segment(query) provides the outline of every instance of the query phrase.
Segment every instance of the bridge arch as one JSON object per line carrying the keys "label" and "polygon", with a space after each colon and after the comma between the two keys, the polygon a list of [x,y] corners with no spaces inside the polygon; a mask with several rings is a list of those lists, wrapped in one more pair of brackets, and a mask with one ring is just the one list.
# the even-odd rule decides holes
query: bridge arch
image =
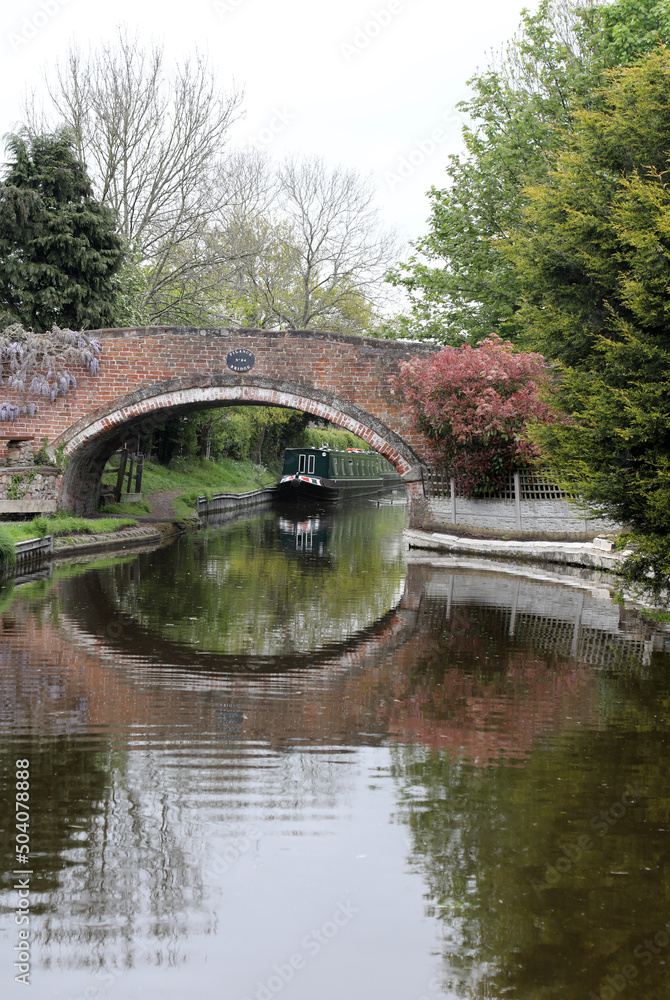
{"label": "bridge arch", "polygon": [[224,375],[220,380],[204,375],[193,380],[173,379],[133,392],[91,412],[69,427],[51,443],[52,450],[60,450],[66,459],[60,502],[62,506],[79,514],[87,514],[96,510],[102,472],[110,456],[127,440],[132,439],[170,418],[202,409],[232,405],[278,406],[299,410],[329,421],[348,430],[364,440],[389,461],[404,478],[409,492],[420,477],[421,460],[412,447],[397,433],[373,415],[354,403],[322,389],[307,390],[305,386],[282,380],[278,386],[273,379],[237,378],[233,384]]}
{"label": "bridge arch", "polygon": [[[422,497],[421,468],[427,441],[406,419],[401,399],[393,390],[393,380],[402,362],[414,357],[426,357],[441,349],[437,345],[383,340],[320,331],[161,327],[93,330],[101,345],[100,373],[81,375],[75,390],[51,403],[39,402],[36,414],[19,416],[12,428],[16,435],[47,443],[52,455],[68,459],[58,504],[84,514],[94,511],[103,464],[123,440],[155,421],[210,406],[223,406],[243,403],[284,406],[315,414],[353,431],[382,453],[404,477],[410,496],[418,501]],[[7,401],[21,406],[25,400],[14,391],[7,394]],[[236,360],[242,356],[248,364],[243,372]]]}

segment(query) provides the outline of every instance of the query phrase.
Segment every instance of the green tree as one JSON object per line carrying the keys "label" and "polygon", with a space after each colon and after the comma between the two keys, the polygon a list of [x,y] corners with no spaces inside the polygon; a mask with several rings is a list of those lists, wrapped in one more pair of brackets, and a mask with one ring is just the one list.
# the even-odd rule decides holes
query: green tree
{"label": "green tree", "polygon": [[85,167],[76,157],[69,133],[64,132],[27,138],[19,134],[8,137],[8,145],[13,158],[0,185],[0,325],[20,324],[42,333],[55,325],[77,329],[106,327],[115,323],[117,287],[114,279],[122,264],[124,256],[123,240],[115,233],[115,220],[112,211],[94,199]]}
{"label": "green tree", "polygon": [[504,250],[522,285],[525,298],[518,317],[532,346],[557,361],[557,401],[572,421],[546,429],[542,436],[567,484],[603,512],[634,529],[641,548],[629,568],[639,578],[653,571],[652,588],[659,591],[670,583],[670,332],[670,296],[670,51],[663,46],[630,67],[610,72],[597,107],[576,111],[565,149],[543,183],[527,187],[523,225],[511,234]]}
{"label": "green tree", "polygon": [[666,0],[618,0],[614,4],[601,6],[599,11],[604,35],[604,52],[606,63],[611,67],[619,65],[629,65],[642,55],[650,53],[660,41],[670,41],[670,3]]}
{"label": "green tree", "polygon": [[430,190],[431,211],[428,234],[415,243],[416,254],[388,274],[389,280],[409,293],[412,314],[405,320],[406,333],[416,338],[432,337],[443,343],[477,342],[493,332],[516,341],[524,330],[518,312],[523,292],[519,277],[502,250],[508,231],[522,225],[527,185],[544,181],[571,128],[573,107],[597,101],[606,67],[634,61],[662,40],[670,40],[670,4],[656,0],[619,0],[606,6],[587,0],[543,0],[535,13],[524,12],[518,34],[488,69],[469,80],[474,95],[459,106],[471,122],[462,129],[466,155],[451,156],[446,168],[447,186]]}
{"label": "green tree", "polygon": [[154,429],[148,440],[143,441],[142,447],[152,453],[156,450],[160,461],[166,464],[176,455],[183,458],[197,457],[211,459],[226,457],[238,460],[248,459],[278,471],[281,467],[284,449],[300,442],[310,415],[300,411],[279,407],[245,406],[227,406],[205,409],[173,419]]}

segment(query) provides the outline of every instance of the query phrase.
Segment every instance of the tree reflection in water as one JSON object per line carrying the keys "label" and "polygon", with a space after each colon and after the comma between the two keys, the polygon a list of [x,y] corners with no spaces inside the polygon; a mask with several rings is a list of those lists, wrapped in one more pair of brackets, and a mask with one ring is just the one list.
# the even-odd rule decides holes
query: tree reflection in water
{"label": "tree reflection in water", "polygon": [[[436,918],[442,927],[445,987],[464,997],[559,998],[585,996],[633,962],[648,997],[666,997],[665,962],[658,962],[645,976],[639,946],[651,932],[663,930],[670,914],[667,893],[659,890],[660,860],[666,856],[670,794],[667,783],[668,674],[664,658],[656,654],[645,668],[638,654],[619,652],[599,676],[576,658],[540,650],[529,643],[523,627],[510,639],[508,611],[455,606],[445,621],[444,605],[423,606],[423,654],[412,658],[399,677],[394,696],[412,709],[390,725],[407,739],[393,749],[392,772],[398,786],[398,819],[407,824],[412,836],[411,864],[428,885],[426,913]],[[565,728],[554,725],[562,715]]]}
{"label": "tree reflection in water", "polygon": [[[286,549],[278,523],[265,515],[179,542],[178,547],[119,560],[86,574],[72,567],[31,591],[18,588],[1,618],[0,724],[5,806],[10,809],[12,760],[30,757],[35,801],[34,951],[64,995],[82,993],[65,974],[81,971],[128,975],[121,996],[146,986],[131,970],[197,969],[209,996],[220,996],[222,962],[234,969],[237,956],[224,948],[240,922],[264,920],[271,954],[282,928],[267,915],[284,901],[283,866],[302,875],[282,916],[299,938],[322,881],[353,879],[351,864],[336,844],[370,834],[351,803],[362,802],[377,836],[389,817],[378,810],[373,783],[396,798],[395,819],[410,831],[410,865],[424,883],[427,922],[439,929],[444,991],[450,996],[528,1000],[587,996],[628,961],[636,962],[645,998],[665,997],[664,955],[646,969],[634,949],[667,922],[667,762],[670,671],[644,627],[589,589],[557,587],[512,577],[402,564],[398,523],[364,509],[350,517],[350,529],[334,519],[317,553]],[[354,884],[365,896],[353,942],[374,940],[387,878],[405,879],[403,848]],[[283,845],[275,857],[275,883],[255,878],[254,867],[273,837]],[[401,929],[396,940],[383,942],[380,970],[404,951]],[[12,830],[5,826],[0,841],[7,872],[14,868]],[[364,949],[355,961],[364,969],[376,956]],[[247,893],[263,905],[245,911]]]}

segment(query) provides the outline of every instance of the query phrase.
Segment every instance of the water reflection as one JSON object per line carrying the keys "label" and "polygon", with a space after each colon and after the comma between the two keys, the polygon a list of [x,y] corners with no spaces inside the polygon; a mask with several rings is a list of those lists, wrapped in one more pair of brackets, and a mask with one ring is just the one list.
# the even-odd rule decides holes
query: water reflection
{"label": "water reflection", "polygon": [[326,513],[310,514],[301,517],[291,516],[281,516],[278,523],[283,551],[292,554],[296,554],[304,558],[323,558],[330,559],[329,546],[329,541],[336,515],[335,510],[330,516]]}
{"label": "water reflection", "polygon": [[[291,522],[270,512],[220,529],[210,527],[197,536],[183,539],[175,546],[139,560],[105,579],[106,588],[99,601],[119,615],[119,623],[127,635],[140,628],[153,644],[158,636],[165,642],[203,653],[209,659],[218,652],[241,666],[240,657],[248,658],[252,665],[298,654],[312,654],[325,646],[347,644],[352,636],[374,623],[399,601],[405,584],[399,529],[404,522],[404,512],[398,508],[392,517],[380,520],[371,504],[354,508],[346,519],[318,517],[303,517]],[[289,522],[301,556],[314,556],[312,527],[322,523],[319,558],[286,559],[285,543]]]}
{"label": "water reflection", "polygon": [[[670,919],[667,872],[670,796],[667,789],[669,677],[664,635],[612,603],[603,587],[584,579],[560,587],[542,579],[401,561],[402,510],[364,506],[310,525],[318,551],[296,543],[309,517],[281,520],[266,514],[185,539],[168,549],[108,561],[96,569],[64,567],[8,596],[0,623],[0,751],[5,809],[13,812],[13,761],[31,759],[34,982],[37,996],[135,997],[150,990],[174,1000],[197,988],[204,997],[261,997],[279,981],[283,998],[385,997],[389,1000],[418,1000],[420,996],[545,998],[599,995],[627,964],[635,970],[635,990],[654,1000],[666,991],[666,953],[638,949]],[[0,834],[5,869],[1,961],[12,969],[14,829],[6,824]]]}

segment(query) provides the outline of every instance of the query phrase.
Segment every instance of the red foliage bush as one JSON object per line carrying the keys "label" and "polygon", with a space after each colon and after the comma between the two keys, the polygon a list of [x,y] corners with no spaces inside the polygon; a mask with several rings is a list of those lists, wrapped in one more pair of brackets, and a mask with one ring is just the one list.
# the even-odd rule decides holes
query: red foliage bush
{"label": "red foliage bush", "polygon": [[531,422],[553,422],[557,416],[540,395],[547,382],[547,373],[544,358],[537,353],[515,353],[512,344],[493,334],[473,348],[467,345],[458,348],[448,347],[428,359],[412,359],[400,364],[400,374],[392,380],[394,387],[402,393],[406,404],[405,413],[432,443],[428,458],[435,468],[444,469],[458,479],[459,490],[468,496],[500,489],[505,483],[509,470],[534,465],[540,457],[537,447],[528,437],[527,428]]}

